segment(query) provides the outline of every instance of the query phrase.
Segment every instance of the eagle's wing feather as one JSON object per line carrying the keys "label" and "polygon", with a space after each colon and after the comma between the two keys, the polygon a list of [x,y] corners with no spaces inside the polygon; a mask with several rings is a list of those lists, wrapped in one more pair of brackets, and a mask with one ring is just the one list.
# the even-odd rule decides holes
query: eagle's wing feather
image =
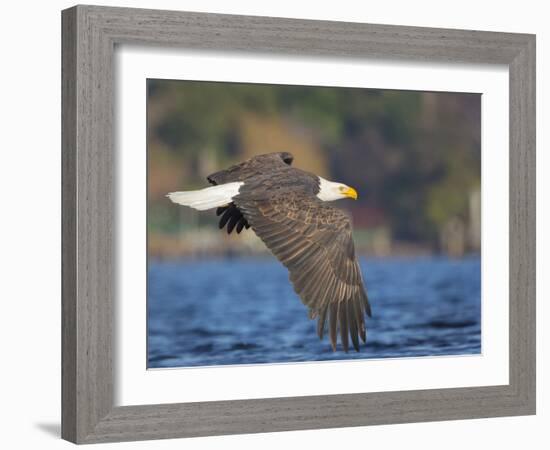
{"label": "eagle's wing feather", "polygon": [[273,253],[289,270],[290,278],[296,292],[307,307],[311,318],[318,317],[317,333],[322,339],[327,318],[329,323],[329,332],[332,348],[336,348],[338,329],[344,350],[348,350],[350,337],[355,350],[359,351],[359,336],[365,343],[366,337],[364,314],[370,315],[370,307],[363,283],[361,272],[355,254],[350,219],[344,212],[325,204],[308,193],[291,190],[266,190],[244,189],[233,201],[256,233]]}

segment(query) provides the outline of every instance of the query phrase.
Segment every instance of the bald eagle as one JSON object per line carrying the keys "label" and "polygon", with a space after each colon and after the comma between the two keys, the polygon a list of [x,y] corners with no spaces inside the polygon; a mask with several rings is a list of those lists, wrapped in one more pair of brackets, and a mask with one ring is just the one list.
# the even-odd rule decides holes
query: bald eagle
{"label": "bald eagle", "polygon": [[355,255],[350,218],[344,212],[325,203],[344,198],[357,198],[357,192],[347,185],[326,180],[318,176],[290,166],[294,158],[290,153],[283,152],[259,155],[208,176],[207,180],[214,186],[194,191],[174,192],[167,195],[173,202],[199,210],[217,209],[220,230],[226,227],[228,234],[234,230],[238,233],[251,227],[256,234],[287,269],[295,291],[308,309],[310,319],[318,318],[317,333],[322,340],[327,320],[332,350],[336,351],[338,330],[344,352],[348,351],[350,338],[355,350],[359,352],[359,337],[366,342],[365,312],[370,318],[371,311],[358,262]]}

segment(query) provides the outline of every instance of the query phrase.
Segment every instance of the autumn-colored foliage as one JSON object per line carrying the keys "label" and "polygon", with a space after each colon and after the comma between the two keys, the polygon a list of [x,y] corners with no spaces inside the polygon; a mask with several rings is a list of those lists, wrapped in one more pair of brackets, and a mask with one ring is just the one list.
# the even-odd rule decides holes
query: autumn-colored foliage
{"label": "autumn-colored foliage", "polygon": [[[479,234],[479,213],[471,201],[480,188],[481,166],[481,96],[477,94],[421,92],[389,90],[156,80],[148,80],[148,227],[152,243],[159,248],[180,232],[216,225],[214,214],[200,214],[175,207],[164,196],[168,192],[205,186],[207,174],[256,154],[274,151],[289,151],[295,155],[295,165],[328,178],[354,186],[359,192],[359,201],[338,204],[352,212],[356,230],[373,231],[372,235],[386,236],[377,247],[386,248],[386,242],[431,249],[445,249],[449,239],[463,251],[479,249],[479,243],[470,238]],[[460,236],[452,234],[451,230],[464,230]]]}

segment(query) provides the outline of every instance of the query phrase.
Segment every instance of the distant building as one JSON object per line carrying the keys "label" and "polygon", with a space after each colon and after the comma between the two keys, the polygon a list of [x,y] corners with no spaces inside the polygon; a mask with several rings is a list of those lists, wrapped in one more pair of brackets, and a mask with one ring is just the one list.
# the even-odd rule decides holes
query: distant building
{"label": "distant building", "polygon": [[455,216],[446,221],[440,230],[440,247],[442,252],[452,257],[460,257],[469,252],[480,252],[481,248],[481,194],[479,188],[470,192],[468,202],[468,214],[466,218]]}

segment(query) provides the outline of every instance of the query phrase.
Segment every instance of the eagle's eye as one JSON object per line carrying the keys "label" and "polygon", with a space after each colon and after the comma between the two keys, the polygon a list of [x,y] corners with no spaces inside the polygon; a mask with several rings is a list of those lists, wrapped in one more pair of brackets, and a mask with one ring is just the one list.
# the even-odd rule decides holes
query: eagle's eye
{"label": "eagle's eye", "polygon": [[340,186],[339,189],[340,192],[343,192],[347,190],[348,188],[344,186]]}

